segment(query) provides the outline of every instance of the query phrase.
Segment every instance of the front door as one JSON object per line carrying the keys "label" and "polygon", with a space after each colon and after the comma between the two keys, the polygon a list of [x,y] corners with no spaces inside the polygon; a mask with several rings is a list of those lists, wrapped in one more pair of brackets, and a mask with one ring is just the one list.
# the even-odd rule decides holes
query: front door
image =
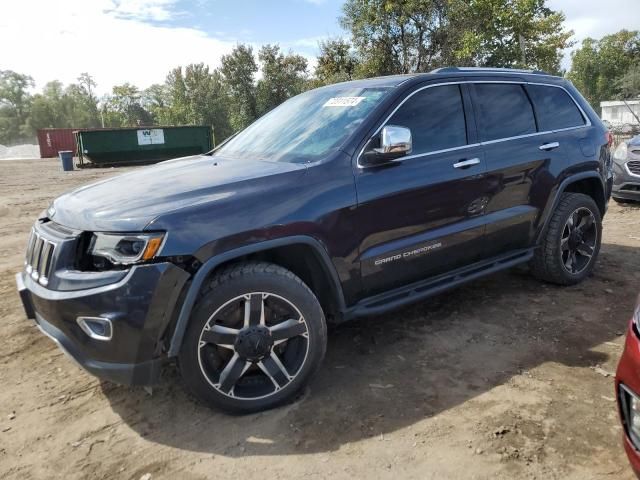
{"label": "front door", "polygon": [[482,256],[482,241],[485,227],[483,218],[487,189],[486,167],[481,145],[476,143],[469,112],[469,98],[464,86],[456,84],[422,87],[411,93],[384,124],[407,127],[412,131],[413,149],[411,154],[384,166],[364,168],[358,166],[355,174],[358,202],[356,219],[360,238],[360,263],[365,296],[371,295],[436,275],[479,260]]}

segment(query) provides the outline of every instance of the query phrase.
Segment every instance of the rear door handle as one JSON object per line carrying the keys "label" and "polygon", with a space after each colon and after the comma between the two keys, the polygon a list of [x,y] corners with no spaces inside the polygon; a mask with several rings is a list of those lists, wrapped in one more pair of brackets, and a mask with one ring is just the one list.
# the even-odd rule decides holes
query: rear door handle
{"label": "rear door handle", "polygon": [[455,168],[467,168],[471,166],[476,165],[480,163],[480,159],[478,158],[472,158],[470,159],[462,160],[458,162],[453,164],[454,169]]}
{"label": "rear door handle", "polygon": [[540,150],[546,151],[554,149],[559,147],[561,145],[557,142],[549,142],[551,143],[546,143],[540,146],[539,147]]}

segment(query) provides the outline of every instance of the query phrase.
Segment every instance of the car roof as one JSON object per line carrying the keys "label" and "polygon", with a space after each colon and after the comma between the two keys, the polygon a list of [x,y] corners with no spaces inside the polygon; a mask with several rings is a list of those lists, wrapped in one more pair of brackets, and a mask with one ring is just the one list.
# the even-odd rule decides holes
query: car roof
{"label": "car roof", "polygon": [[501,81],[513,76],[513,80],[542,81],[545,83],[556,83],[564,81],[563,78],[551,75],[543,71],[537,70],[531,70],[500,68],[468,67],[444,67],[430,71],[432,72],[384,76],[350,81],[329,85],[332,86],[344,86],[364,88],[381,87],[396,87],[406,83],[418,83],[430,79],[458,77],[500,77]]}

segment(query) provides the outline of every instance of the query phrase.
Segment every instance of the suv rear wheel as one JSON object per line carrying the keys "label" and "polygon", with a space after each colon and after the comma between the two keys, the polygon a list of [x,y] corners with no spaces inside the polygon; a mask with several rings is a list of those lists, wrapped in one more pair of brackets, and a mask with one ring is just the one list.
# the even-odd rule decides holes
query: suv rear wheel
{"label": "suv rear wheel", "polygon": [[326,350],[327,333],[323,311],[313,292],[293,273],[277,265],[261,262],[233,265],[216,274],[201,295],[196,305],[178,358],[180,370],[185,382],[194,395],[209,405],[231,411],[245,413],[267,409],[289,401],[306,385],[321,363]]}
{"label": "suv rear wheel", "polygon": [[563,193],[553,214],[540,246],[537,250],[531,263],[532,273],[539,279],[562,285],[570,285],[578,283],[588,276],[593,269],[601,245],[602,225],[601,215],[597,206],[593,199],[586,195],[578,193]]}

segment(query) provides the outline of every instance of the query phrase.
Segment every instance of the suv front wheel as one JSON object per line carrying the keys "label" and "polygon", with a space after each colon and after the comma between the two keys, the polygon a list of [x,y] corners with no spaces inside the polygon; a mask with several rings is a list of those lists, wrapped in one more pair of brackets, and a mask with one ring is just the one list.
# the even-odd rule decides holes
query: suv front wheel
{"label": "suv front wheel", "polygon": [[562,285],[570,285],[578,283],[588,276],[593,269],[601,245],[602,227],[602,221],[600,211],[592,198],[584,194],[576,193],[563,193],[554,212],[541,242],[531,263],[532,272],[538,279]]}
{"label": "suv front wheel", "polygon": [[230,411],[245,413],[271,408],[294,399],[297,393],[306,385],[321,363],[326,350],[327,334],[323,311],[313,292],[293,273],[277,265],[260,262],[233,265],[216,274],[202,293],[195,307],[178,359],[180,370],[185,382],[194,395],[207,404]]}

